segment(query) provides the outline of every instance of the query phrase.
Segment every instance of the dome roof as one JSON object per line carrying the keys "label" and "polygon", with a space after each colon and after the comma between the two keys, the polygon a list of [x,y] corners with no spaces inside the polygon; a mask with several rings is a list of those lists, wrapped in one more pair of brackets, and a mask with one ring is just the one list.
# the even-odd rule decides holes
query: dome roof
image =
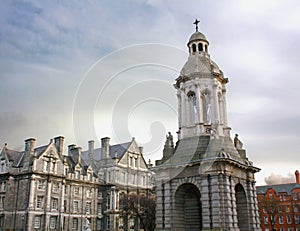
{"label": "dome roof", "polygon": [[208,42],[205,36],[205,35],[198,31],[196,31],[196,32],[192,34],[189,40],[189,43],[193,41],[199,40],[203,40]]}

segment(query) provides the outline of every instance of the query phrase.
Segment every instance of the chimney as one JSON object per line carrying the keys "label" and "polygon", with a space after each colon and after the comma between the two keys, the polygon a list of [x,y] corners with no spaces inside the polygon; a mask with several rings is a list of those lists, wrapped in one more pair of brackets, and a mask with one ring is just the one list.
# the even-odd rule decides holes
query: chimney
{"label": "chimney", "polygon": [[76,147],[75,150],[76,150],[75,155],[77,155],[77,163],[80,163],[81,161],[81,157],[82,147]]}
{"label": "chimney", "polygon": [[59,137],[55,137],[54,140],[55,145],[59,155],[62,156],[63,154],[64,138],[63,136],[57,136]]}
{"label": "chimney", "polygon": [[89,150],[88,154],[89,152],[89,157],[90,159],[94,159],[94,142],[95,144],[94,140],[90,140],[89,142],[88,140],[88,152]]}
{"label": "chimney", "polygon": [[299,172],[297,169],[295,172],[296,183],[299,184],[300,182],[299,176]]}
{"label": "chimney", "polygon": [[30,138],[26,140],[25,141],[25,152],[31,154],[29,155],[33,155],[34,153],[34,149],[36,141],[36,139],[34,138]]}
{"label": "chimney", "polygon": [[109,143],[110,139],[109,137],[105,137],[101,139],[102,156],[102,159],[109,159]]}
{"label": "chimney", "polygon": [[68,155],[72,155],[72,150],[76,148],[76,145],[75,144],[72,144],[68,145]]}

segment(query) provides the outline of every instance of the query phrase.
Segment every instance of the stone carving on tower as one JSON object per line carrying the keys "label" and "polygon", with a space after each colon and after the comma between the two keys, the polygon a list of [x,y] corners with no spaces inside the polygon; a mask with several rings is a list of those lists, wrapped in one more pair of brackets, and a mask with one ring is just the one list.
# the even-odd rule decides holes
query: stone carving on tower
{"label": "stone carving on tower", "polygon": [[226,85],[228,80],[215,62],[211,60],[208,50],[209,43],[204,34],[198,31],[199,20],[195,20],[196,32],[192,34],[187,44],[189,52],[189,56],[180,73],[174,85],[177,91],[178,105],[178,140],[174,148],[172,133],[167,136],[162,159],[156,161],[155,171],[156,175],[157,209],[157,230],[173,230],[178,231],[191,230],[232,230],[237,231],[260,230],[255,188],[255,182],[254,173],[259,171],[248,159],[242,143],[237,136],[233,141],[230,136],[230,127],[228,126],[226,100]]}

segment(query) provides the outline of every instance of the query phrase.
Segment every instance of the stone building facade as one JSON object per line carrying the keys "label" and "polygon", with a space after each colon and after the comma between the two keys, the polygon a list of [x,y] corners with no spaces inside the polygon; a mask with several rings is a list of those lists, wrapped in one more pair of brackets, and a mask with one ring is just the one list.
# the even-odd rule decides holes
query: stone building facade
{"label": "stone building facade", "polygon": [[196,27],[196,32],[192,34],[188,42],[189,56],[174,85],[177,91],[178,105],[178,140],[175,147],[171,133],[167,136],[162,159],[157,161],[154,169],[156,173],[156,187],[157,199],[156,216],[157,230],[171,231],[196,230],[260,230],[254,175],[259,169],[253,166],[252,162],[248,160],[242,143],[237,136],[232,140],[228,123],[226,101],[226,85],[228,81],[215,62],[211,60],[208,50],[209,43],[205,36]]}
{"label": "stone building facade", "polygon": [[[120,223],[117,213],[118,196],[123,186],[125,191],[141,189],[150,190],[152,186],[152,176],[135,141],[119,145],[109,145],[109,138],[102,138],[102,147],[94,150],[93,142],[89,141],[89,150],[84,152],[77,145],[69,145],[67,153],[64,153],[64,137],[60,136],[50,140],[49,144],[35,148],[36,140],[32,138],[25,141],[25,151],[17,151],[9,149],[7,145],[2,149],[0,156],[0,230],[42,230],[84,230],[116,230]],[[126,179],[119,184],[119,179],[123,179],[120,175],[125,174]],[[137,220],[132,226],[136,228]]]}

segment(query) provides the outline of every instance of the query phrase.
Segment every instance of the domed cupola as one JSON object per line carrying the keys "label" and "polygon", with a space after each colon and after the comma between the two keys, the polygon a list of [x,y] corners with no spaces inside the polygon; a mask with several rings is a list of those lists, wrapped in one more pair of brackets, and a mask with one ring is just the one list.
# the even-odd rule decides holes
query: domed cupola
{"label": "domed cupola", "polygon": [[203,52],[208,53],[208,47],[209,43],[205,36],[205,35],[198,31],[198,24],[200,21],[196,19],[194,23],[196,26],[196,32],[192,34],[187,45],[189,49],[189,53],[192,54],[199,53]]}

